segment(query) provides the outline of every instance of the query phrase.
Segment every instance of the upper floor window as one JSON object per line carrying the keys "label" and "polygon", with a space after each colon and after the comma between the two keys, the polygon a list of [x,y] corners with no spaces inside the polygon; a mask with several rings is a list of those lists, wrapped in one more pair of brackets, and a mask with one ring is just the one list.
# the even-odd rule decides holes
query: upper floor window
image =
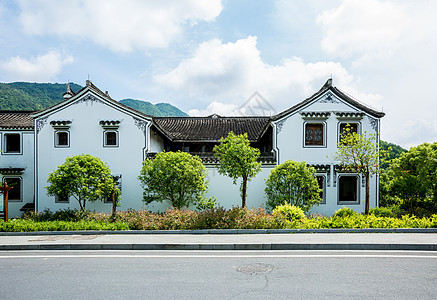
{"label": "upper floor window", "polygon": [[55,146],[58,147],[69,147],[69,131],[56,131],[55,134]]}
{"label": "upper floor window", "polygon": [[325,124],[323,123],[305,123],[305,146],[324,146],[325,144],[325,129],[324,131]]}
{"label": "upper floor window", "polygon": [[118,131],[114,130],[109,130],[104,132],[104,146],[107,147],[118,147]]}
{"label": "upper floor window", "polygon": [[19,133],[5,133],[4,136],[4,143],[3,152],[9,154],[20,154],[21,152],[21,134]]}
{"label": "upper floor window", "polygon": [[358,123],[340,123],[339,133],[339,137],[338,138],[339,142],[341,142],[342,138],[343,135],[349,131],[349,133],[358,133]]}

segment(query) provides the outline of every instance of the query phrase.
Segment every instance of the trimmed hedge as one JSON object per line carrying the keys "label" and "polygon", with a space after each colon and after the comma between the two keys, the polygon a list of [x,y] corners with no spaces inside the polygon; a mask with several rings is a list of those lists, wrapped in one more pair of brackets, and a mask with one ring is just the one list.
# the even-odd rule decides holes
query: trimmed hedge
{"label": "trimmed hedge", "polygon": [[361,228],[437,228],[437,215],[421,218],[405,215],[400,218],[379,216],[382,212],[368,216],[353,213],[346,209],[342,209],[332,217],[308,217],[300,213],[300,210],[293,206],[274,209],[272,216],[261,209],[251,209],[235,207],[231,209],[217,208],[209,210],[199,211],[173,209],[162,213],[156,213],[145,210],[136,211],[132,210],[118,212],[114,218],[108,213],[84,212],[69,210],[53,213],[49,211],[28,214],[22,219],[13,219],[8,222],[0,221],[0,232],[48,231],[102,230],[185,230],[208,229],[294,229]]}

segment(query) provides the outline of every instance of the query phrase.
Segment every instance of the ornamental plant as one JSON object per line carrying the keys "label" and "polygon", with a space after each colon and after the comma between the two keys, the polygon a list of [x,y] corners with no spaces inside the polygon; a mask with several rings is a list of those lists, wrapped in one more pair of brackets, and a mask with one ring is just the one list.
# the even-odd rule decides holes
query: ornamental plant
{"label": "ornamental plant", "polygon": [[218,145],[215,146],[213,150],[219,159],[218,172],[229,177],[233,180],[233,184],[237,184],[237,180],[241,178],[241,183],[240,187],[242,202],[242,207],[246,207],[247,189],[247,183],[251,181],[261,170],[261,164],[256,161],[260,155],[260,150],[256,148],[251,147],[246,133],[238,135],[236,135],[231,131],[226,138],[221,138]]}
{"label": "ornamental plant", "polygon": [[49,174],[47,180],[50,185],[46,187],[48,195],[62,197],[69,196],[74,198],[78,201],[81,210],[85,210],[86,201],[94,202],[98,200],[102,200],[109,197],[114,188],[117,192],[118,190],[114,185],[112,174],[107,164],[103,162],[98,158],[87,154],[82,154],[71,157],[67,157],[65,163],[59,166],[58,169]]}
{"label": "ornamental plant", "polygon": [[288,160],[273,169],[266,181],[265,193],[267,198],[266,205],[268,209],[273,209],[279,205],[286,203],[300,207],[303,211],[307,212],[312,207],[321,202],[320,191],[321,193],[315,174],[316,170],[312,167],[308,167],[305,162],[297,162]]}
{"label": "ornamental plant", "polygon": [[354,132],[348,124],[345,129],[341,134],[341,140],[337,145],[337,152],[334,154],[333,159],[339,161],[342,168],[346,171],[354,173],[362,174],[365,178],[366,185],[365,190],[365,215],[369,214],[370,202],[370,178],[375,174],[379,173],[380,152],[378,147],[377,134],[367,134],[367,132],[360,134]]}
{"label": "ornamental plant", "polygon": [[143,201],[148,204],[154,201],[160,202],[165,201],[170,201],[171,205],[176,208],[188,207],[190,204],[194,204],[202,200],[207,190],[208,183],[206,179],[207,172],[200,158],[196,156],[193,156],[188,153],[177,151],[179,152],[164,152],[158,153],[154,159],[148,159],[144,161],[139,177],[144,190],[144,194]]}

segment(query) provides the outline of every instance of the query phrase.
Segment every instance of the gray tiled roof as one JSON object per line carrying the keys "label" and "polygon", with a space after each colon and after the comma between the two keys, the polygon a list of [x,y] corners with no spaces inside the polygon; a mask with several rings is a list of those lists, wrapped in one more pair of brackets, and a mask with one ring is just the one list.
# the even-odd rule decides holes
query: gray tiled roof
{"label": "gray tiled roof", "polygon": [[189,142],[204,141],[216,142],[222,137],[226,137],[231,130],[236,134],[240,134],[247,133],[249,141],[257,141],[263,134],[269,125],[269,117],[222,117],[214,115],[207,117],[160,117],[154,118],[154,123],[158,130],[159,130],[172,141],[178,142],[185,141]]}
{"label": "gray tiled roof", "polygon": [[34,121],[32,117],[30,117],[30,114],[34,112],[32,111],[0,111],[0,128],[3,129],[33,129],[34,127]]}

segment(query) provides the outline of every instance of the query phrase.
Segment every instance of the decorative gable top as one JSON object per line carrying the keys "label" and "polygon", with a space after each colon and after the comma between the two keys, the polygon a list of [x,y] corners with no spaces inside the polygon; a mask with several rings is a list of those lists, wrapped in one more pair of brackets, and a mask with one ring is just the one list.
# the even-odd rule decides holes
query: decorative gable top
{"label": "decorative gable top", "polygon": [[361,112],[334,112],[337,117],[337,119],[342,120],[359,120],[363,118],[365,114]]}
{"label": "decorative gable top", "polygon": [[50,125],[54,128],[69,128],[72,122],[73,121],[67,120],[54,120],[50,122]]}
{"label": "decorative gable top", "polygon": [[98,123],[104,128],[118,128],[121,122],[120,120],[102,120]]}
{"label": "decorative gable top", "polygon": [[31,114],[31,117],[38,118],[45,117],[69,105],[77,103],[85,103],[104,102],[113,107],[136,117],[142,119],[152,120],[152,116],[147,115],[130,107],[123,104],[115,100],[110,97],[108,92],[104,92],[95,86],[91,81],[87,80],[86,82],[86,86],[76,93],[72,92],[67,84],[67,92],[68,96],[64,98],[65,100],[45,109]]}
{"label": "decorative gable top", "polygon": [[366,113],[374,117],[379,118],[384,117],[385,113],[375,110],[361,103],[347,95],[332,85],[332,79],[328,79],[327,81],[321,89],[310,97],[288,109],[272,117],[272,120],[278,120],[284,117],[301,109],[311,103],[317,99],[322,103],[335,103],[340,99],[345,102],[357,109]]}
{"label": "decorative gable top", "polygon": [[324,120],[328,119],[331,113],[329,112],[302,112],[300,113],[303,119],[311,119]]}
{"label": "decorative gable top", "polygon": [[215,115],[207,117],[158,117],[154,118],[155,127],[171,140],[177,142],[191,141],[189,142],[203,141],[216,142],[222,137],[226,137],[232,130],[236,135],[240,134],[247,133],[249,141],[257,141],[263,135],[270,123],[269,117],[222,117]]}

